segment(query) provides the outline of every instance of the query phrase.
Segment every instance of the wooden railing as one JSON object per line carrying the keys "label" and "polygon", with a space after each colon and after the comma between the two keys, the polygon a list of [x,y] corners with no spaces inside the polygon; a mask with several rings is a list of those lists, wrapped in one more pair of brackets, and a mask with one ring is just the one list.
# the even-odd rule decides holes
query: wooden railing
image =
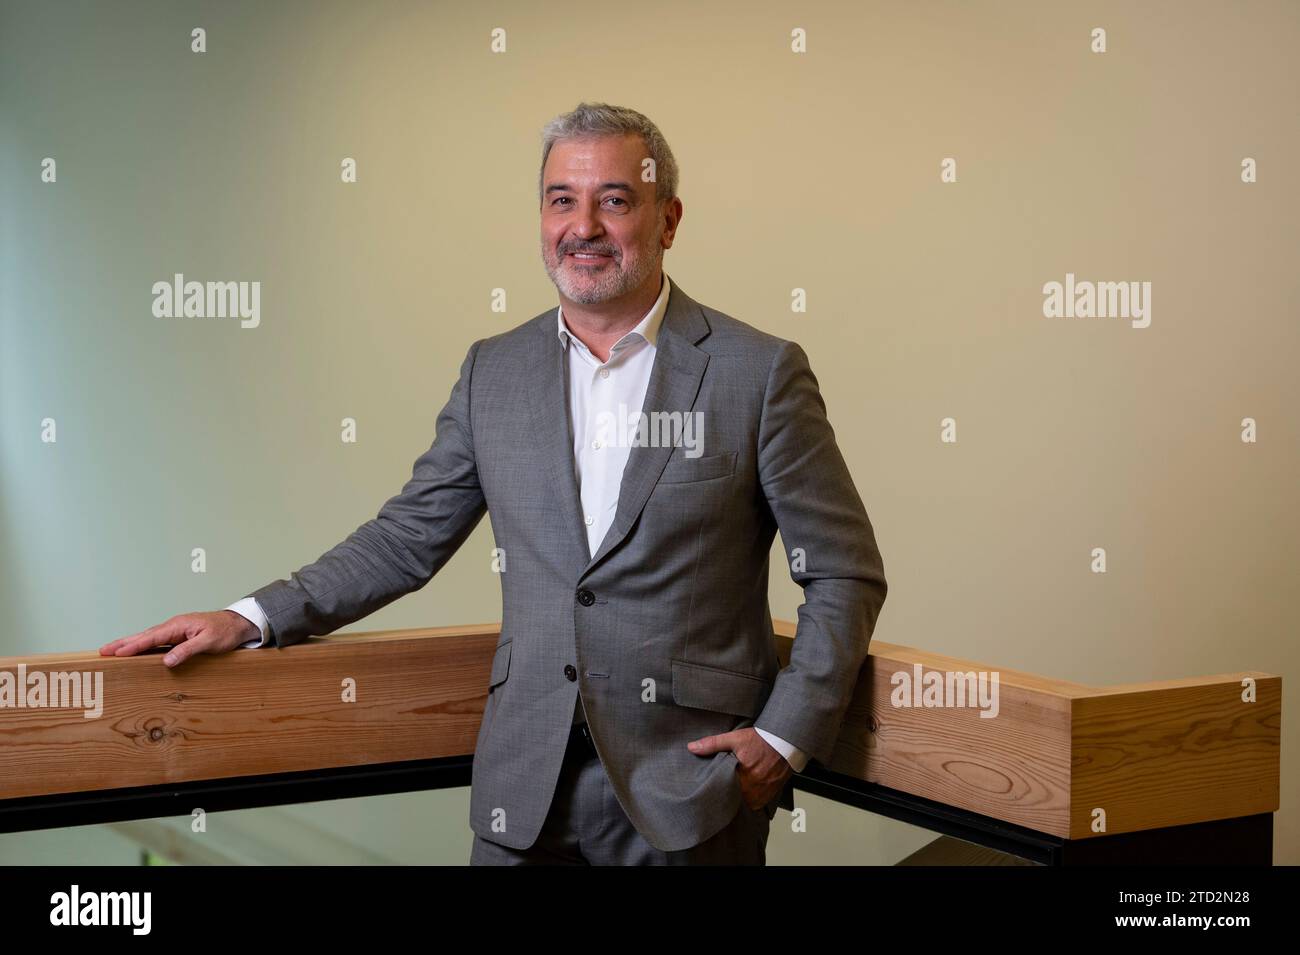
{"label": "wooden railing", "polygon": [[[1084,686],[874,641],[830,766],[812,765],[794,779],[796,788],[1039,861],[1207,861],[1268,863],[1271,859],[1272,814],[1279,806],[1281,679],[1256,671],[1101,688]],[[201,793],[208,808],[238,808],[466,784],[483,707],[498,624],[331,635],[281,649],[195,657],[172,671],[155,654],[110,659],[91,652],[0,659],[0,676],[29,704],[34,680],[59,685],[63,698],[48,689],[44,703],[67,702],[71,682],[52,675],[102,672],[102,712],[88,719],[86,699],[79,707],[19,706],[0,689],[0,830],[43,828],[183,813]],[[997,676],[995,718],[988,698],[953,699],[948,674]],[[777,653],[788,664],[795,624],[777,620]],[[944,705],[923,706],[926,683],[942,679]],[[898,706],[901,680],[922,677],[910,705]]]}

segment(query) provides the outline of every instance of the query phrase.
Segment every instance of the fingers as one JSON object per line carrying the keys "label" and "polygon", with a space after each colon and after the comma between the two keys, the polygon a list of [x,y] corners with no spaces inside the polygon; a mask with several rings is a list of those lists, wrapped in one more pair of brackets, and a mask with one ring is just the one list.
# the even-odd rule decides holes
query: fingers
{"label": "fingers", "polygon": [[184,641],[190,633],[191,623],[183,616],[178,616],[133,635],[115,640],[101,647],[99,653],[106,656],[129,656],[157,646]]}
{"label": "fingers", "polygon": [[698,755],[710,755],[722,751],[735,751],[743,739],[742,731],[733,731],[725,733],[707,736],[688,742],[687,746],[694,753]]}
{"label": "fingers", "polygon": [[207,649],[211,642],[211,636],[206,639],[200,637],[187,639],[175,646],[163,657],[164,664],[170,668],[177,666],[195,654],[203,652]]}
{"label": "fingers", "polygon": [[729,747],[719,745],[719,741],[720,737],[716,735],[710,735],[687,743],[688,749],[697,755],[710,755]]}

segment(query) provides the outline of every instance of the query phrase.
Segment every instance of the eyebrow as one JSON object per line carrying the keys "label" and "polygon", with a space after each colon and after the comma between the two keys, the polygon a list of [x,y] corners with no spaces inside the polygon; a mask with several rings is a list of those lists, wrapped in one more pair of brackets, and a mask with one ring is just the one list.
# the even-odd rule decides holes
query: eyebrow
{"label": "eyebrow", "polygon": [[[627,182],[611,182],[600,183],[598,190],[620,190],[631,194],[635,194],[634,190]],[[554,183],[546,187],[545,194],[549,195],[553,192],[560,191],[575,191],[572,186],[566,183]]]}

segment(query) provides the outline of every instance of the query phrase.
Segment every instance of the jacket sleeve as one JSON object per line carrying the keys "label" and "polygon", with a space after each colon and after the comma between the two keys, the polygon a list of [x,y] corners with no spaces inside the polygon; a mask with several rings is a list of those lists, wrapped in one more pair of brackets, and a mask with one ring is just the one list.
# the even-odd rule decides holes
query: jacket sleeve
{"label": "jacket sleeve", "polygon": [[[804,592],[789,664],[780,673],[756,723],[824,764],[829,764],[888,588],[872,525],[835,440],[816,381],[803,348],[789,341],[780,344],[769,371],[759,429],[757,456],[760,483],[786,549],[791,575]],[[799,549],[799,561],[790,561],[790,553]]]}
{"label": "jacket sleeve", "polygon": [[487,510],[478,475],[470,417],[471,376],[481,339],[471,345],[446,405],[438,415],[434,443],[414,461],[412,475],[400,492],[384,503],[377,515],[312,563],[251,593],[266,615],[275,647],[295,644],[309,636],[326,634],[368,615],[400,597],[425,585],[469,536]]}

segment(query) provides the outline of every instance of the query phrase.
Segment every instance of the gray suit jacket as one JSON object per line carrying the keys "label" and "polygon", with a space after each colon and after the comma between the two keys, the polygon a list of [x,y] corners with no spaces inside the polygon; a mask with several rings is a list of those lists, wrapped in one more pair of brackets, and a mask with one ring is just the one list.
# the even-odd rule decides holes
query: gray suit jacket
{"label": "gray suit jacket", "polygon": [[[643,410],[702,414],[703,454],[689,458],[682,447],[634,445],[624,470],[614,521],[595,555],[590,555],[580,509],[567,407],[566,364],[554,307],[514,329],[473,342],[437,424],[434,442],[414,463],[412,478],[375,516],[313,563],[254,592],[279,647],[350,624],[429,582],[487,513],[505,564],[501,629],[473,763],[470,823],[486,839],[520,849],[534,843],[551,803],[579,693],[603,768],[623,809],[649,844],[666,852],[696,845],[726,826],[741,807],[735,754],[693,755],[687,741],[758,724],[825,764],[829,761],[887,590],[873,529],[839,450],[804,350],[694,301],[673,279]],[[789,667],[779,669],[767,596],[770,547],[778,527],[804,595]]]}

